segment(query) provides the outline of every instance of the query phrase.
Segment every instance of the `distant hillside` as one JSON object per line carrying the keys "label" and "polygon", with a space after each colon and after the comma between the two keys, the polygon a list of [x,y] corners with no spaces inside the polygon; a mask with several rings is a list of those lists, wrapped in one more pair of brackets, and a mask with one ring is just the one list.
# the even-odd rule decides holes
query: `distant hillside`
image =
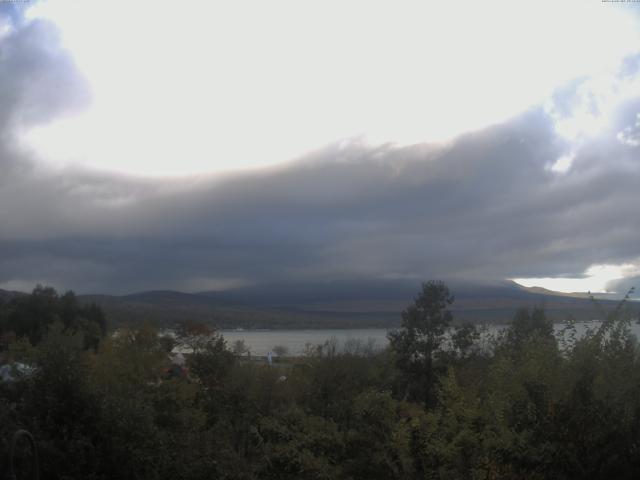
{"label": "distant hillside", "polygon": [[9,291],[1,289],[0,290],[0,300],[5,301],[17,296],[25,295],[25,293],[13,291]]}
{"label": "distant hillside", "polygon": [[[415,282],[378,281],[374,282],[306,284],[240,288],[222,292],[185,293],[172,291],[152,291],[120,296],[98,295],[82,295],[80,300],[96,302],[103,308],[112,324],[151,322],[160,325],[171,325],[180,320],[189,319],[211,323],[220,328],[322,328],[397,327],[400,322],[400,312],[413,301],[419,287]],[[525,288],[511,281],[484,285],[451,283],[450,288],[456,297],[452,309],[456,321],[499,323],[509,322],[518,307],[540,305],[554,321],[561,321],[571,314],[576,320],[590,320],[600,316],[586,294],[567,294],[535,288]],[[618,301],[600,299],[600,304],[607,309],[614,308]]]}

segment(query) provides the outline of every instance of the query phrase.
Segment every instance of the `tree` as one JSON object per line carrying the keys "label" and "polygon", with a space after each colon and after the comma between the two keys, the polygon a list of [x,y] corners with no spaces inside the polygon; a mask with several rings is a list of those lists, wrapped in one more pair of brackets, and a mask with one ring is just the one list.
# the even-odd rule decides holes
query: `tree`
{"label": "tree", "polygon": [[535,306],[530,313],[528,308],[524,307],[517,310],[510,328],[507,333],[507,340],[512,347],[517,350],[521,349],[526,341],[533,339],[555,341],[553,326],[552,320],[547,318],[543,308]]}
{"label": "tree", "polygon": [[427,407],[433,406],[435,402],[434,387],[436,379],[434,361],[436,354],[441,351],[445,338],[446,333],[452,321],[452,315],[447,307],[453,303],[454,298],[450,293],[448,287],[441,281],[430,281],[422,284],[422,290],[413,303],[402,312],[402,321],[400,329],[389,332],[388,336],[391,348],[396,357],[396,365],[403,374],[406,392],[422,399]]}
{"label": "tree", "polygon": [[477,329],[476,326],[470,323],[465,323],[465,324],[455,327],[454,331],[451,336],[451,342],[455,353],[460,359],[464,359],[468,357],[472,354],[477,343],[480,337],[480,333]]}
{"label": "tree", "polygon": [[203,345],[188,357],[187,364],[193,374],[197,376],[200,380],[207,388],[211,389],[220,387],[232,366],[237,362],[233,352],[227,349],[226,342],[222,336],[217,334],[211,334]]}
{"label": "tree", "polygon": [[546,316],[543,308],[539,307],[534,307],[531,311],[526,307],[517,309],[510,326],[506,333],[504,346],[516,355],[523,350],[526,344],[533,342],[546,342],[553,343],[555,348],[555,337],[553,333],[553,321]]}
{"label": "tree", "polygon": [[249,352],[249,348],[246,346],[246,342],[242,339],[238,339],[233,343],[232,350],[234,354],[238,356],[242,356],[245,353]]}
{"label": "tree", "polygon": [[84,473],[95,469],[95,447],[91,438],[97,429],[96,424],[100,409],[96,407],[98,399],[88,390],[89,353],[85,350],[83,336],[81,332],[70,333],[59,320],[48,327],[34,354],[37,368],[27,382],[24,383],[19,406],[28,422],[27,426],[37,439],[42,461],[42,471],[47,473],[47,478],[82,478]]}
{"label": "tree", "polygon": [[84,348],[96,350],[101,339],[106,335],[107,325],[105,316],[100,307],[95,304],[82,304],[71,290],[60,296],[55,289],[38,285],[30,295],[18,296],[13,298],[3,306],[4,312],[0,312],[0,334],[13,333],[17,338],[26,337],[34,345],[40,342],[54,322],[60,322],[65,332],[71,335],[79,332],[84,340]]}
{"label": "tree", "polygon": [[196,354],[205,349],[211,340],[216,337],[214,330],[205,324],[190,320],[186,320],[179,323],[175,330],[176,341],[181,348],[187,350],[191,353]]}
{"label": "tree", "polygon": [[289,350],[286,346],[282,345],[275,345],[272,350],[279,357],[283,357],[289,354]]}

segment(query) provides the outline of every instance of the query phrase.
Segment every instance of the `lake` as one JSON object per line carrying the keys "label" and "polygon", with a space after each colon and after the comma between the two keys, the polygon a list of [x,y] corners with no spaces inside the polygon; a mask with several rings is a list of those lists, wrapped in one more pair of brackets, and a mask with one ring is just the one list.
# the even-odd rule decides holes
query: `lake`
{"label": "lake", "polygon": [[253,355],[265,355],[277,345],[286,347],[290,355],[298,355],[303,353],[307,343],[314,345],[322,344],[334,336],[342,346],[349,339],[356,339],[366,341],[373,338],[377,347],[384,348],[388,343],[386,337],[387,329],[325,329],[321,330],[247,330],[243,331],[223,330],[221,332],[231,349],[236,340],[243,340]]}
{"label": "lake", "polygon": [[[374,328],[370,329],[355,329],[283,330],[223,330],[219,332],[224,336],[230,348],[236,340],[243,340],[253,355],[264,356],[277,345],[286,347],[290,355],[298,355],[304,352],[306,344],[318,345],[334,337],[341,345],[350,340],[360,340],[364,342],[370,341],[375,342],[375,347],[384,348],[388,344],[387,329]],[[576,322],[576,331],[579,337],[589,328],[596,328],[599,324],[598,320],[590,322]],[[485,334],[494,334],[506,327],[505,325],[489,325],[485,327]],[[640,325],[634,322],[631,325],[631,331],[640,338]],[[564,324],[556,324],[554,327],[557,334],[564,328]]]}

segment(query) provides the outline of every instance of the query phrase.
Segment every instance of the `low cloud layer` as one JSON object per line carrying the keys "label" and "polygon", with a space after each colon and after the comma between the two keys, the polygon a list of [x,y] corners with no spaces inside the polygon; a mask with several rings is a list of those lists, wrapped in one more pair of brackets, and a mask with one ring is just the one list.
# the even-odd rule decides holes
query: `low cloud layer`
{"label": "low cloud layer", "polygon": [[[533,108],[501,124],[461,136],[444,145],[372,146],[356,139],[330,146],[278,167],[225,176],[152,180],[78,169],[46,167],[17,141],[21,130],[86,107],[89,101],[88,87],[58,42],[54,26],[42,21],[24,23],[0,3],[0,17],[13,28],[0,39],[0,229],[0,288],[29,289],[38,281],[83,292],[122,293],[148,289],[170,288],[195,291],[273,282],[315,282],[331,280],[440,278],[486,280],[523,277],[580,276],[593,263],[637,263],[640,258],[639,186],[640,177],[640,90],[632,90],[639,77],[639,58],[629,58],[616,81],[630,85],[628,95],[612,111],[608,127],[596,135],[577,134],[570,138],[558,129],[558,117],[571,117],[591,88],[579,80],[559,91],[553,103]],[[570,166],[560,171],[551,167],[563,156],[571,156]]]}

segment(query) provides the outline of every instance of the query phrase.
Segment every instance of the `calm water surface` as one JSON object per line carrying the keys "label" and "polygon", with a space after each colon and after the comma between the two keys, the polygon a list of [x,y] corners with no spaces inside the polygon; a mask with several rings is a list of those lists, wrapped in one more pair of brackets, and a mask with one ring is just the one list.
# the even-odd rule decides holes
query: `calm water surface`
{"label": "calm water surface", "polygon": [[294,355],[303,354],[306,344],[318,345],[334,337],[342,345],[351,338],[366,341],[374,339],[376,347],[382,348],[388,344],[386,337],[387,329],[328,329],[324,330],[269,330],[231,331],[225,330],[221,331],[230,348],[236,340],[244,340],[246,345],[254,355],[265,355],[277,345],[285,346],[290,354]]}
{"label": "calm water surface", "polygon": [[[286,347],[290,355],[298,355],[304,352],[306,344],[318,345],[334,337],[343,346],[348,340],[374,341],[376,347],[383,348],[388,344],[387,329],[334,329],[312,330],[248,330],[244,331],[226,330],[221,331],[230,348],[236,340],[243,340],[253,355],[265,355],[277,345]],[[578,338],[589,328],[596,328],[599,324],[598,320],[591,322],[580,322],[576,324],[576,331]],[[506,327],[503,325],[491,325],[484,327],[484,335],[495,334]],[[632,332],[640,339],[640,325],[632,322],[631,327]],[[560,337],[564,324],[555,324],[556,334]]]}

